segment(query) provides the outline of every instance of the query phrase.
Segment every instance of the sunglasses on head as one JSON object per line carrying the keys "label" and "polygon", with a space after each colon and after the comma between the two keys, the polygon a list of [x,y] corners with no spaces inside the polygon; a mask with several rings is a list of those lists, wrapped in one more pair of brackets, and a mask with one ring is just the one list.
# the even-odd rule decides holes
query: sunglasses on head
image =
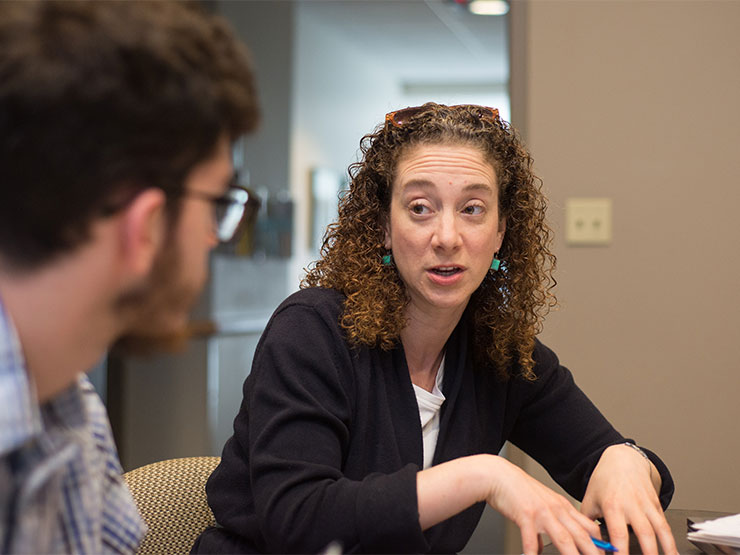
{"label": "sunglasses on head", "polygon": [[[401,127],[407,123],[416,116],[431,110],[432,108],[423,104],[422,106],[409,107],[386,114],[385,119],[386,125],[391,125],[395,127]],[[449,109],[464,109],[469,110],[481,120],[488,120],[493,121],[498,117],[499,113],[497,109],[485,106],[466,104],[448,106]]]}

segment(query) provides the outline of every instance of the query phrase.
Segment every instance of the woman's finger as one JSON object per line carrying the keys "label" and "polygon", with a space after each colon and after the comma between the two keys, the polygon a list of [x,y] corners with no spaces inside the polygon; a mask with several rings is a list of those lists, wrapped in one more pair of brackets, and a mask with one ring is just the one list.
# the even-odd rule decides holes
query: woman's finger
{"label": "woman's finger", "polygon": [[656,536],[653,527],[650,522],[643,513],[637,513],[630,518],[630,523],[640,545],[642,553],[646,555],[657,555],[658,553]]}
{"label": "woman's finger", "polygon": [[[578,546],[584,546],[588,549],[589,544],[591,551],[581,551],[584,553],[597,555],[597,552],[593,551],[594,547],[587,533],[570,518],[567,526],[561,523],[558,519],[551,517],[544,525],[544,531],[561,554],[571,554],[578,555],[579,551]],[[580,542],[574,535],[580,535]],[[585,536],[588,542],[582,541]]]}
{"label": "woman's finger", "polygon": [[580,526],[586,530],[591,536],[596,538],[600,538],[600,528],[596,522],[574,508],[572,508],[571,516],[578,522]]}
{"label": "woman's finger", "polygon": [[606,520],[610,543],[616,547],[621,555],[627,555],[629,552],[629,535],[626,521],[623,513],[618,510],[610,511],[604,510],[604,519]]}
{"label": "woman's finger", "polygon": [[664,553],[667,555],[678,555],[677,549],[672,531],[661,508],[653,513],[649,513],[648,517],[654,530],[655,530],[659,541]]}
{"label": "woman's finger", "polygon": [[585,554],[597,555],[600,553],[591,540],[592,537],[600,538],[600,532],[598,526],[593,522],[586,519],[586,527],[582,521],[583,515],[574,511],[576,514],[568,514],[561,518],[561,522],[570,534],[580,553]]}
{"label": "woman's finger", "polygon": [[519,525],[522,542],[522,547],[524,555],[536,555],[540,553],[542,543],[538,533],[531,523],[523,523]]}

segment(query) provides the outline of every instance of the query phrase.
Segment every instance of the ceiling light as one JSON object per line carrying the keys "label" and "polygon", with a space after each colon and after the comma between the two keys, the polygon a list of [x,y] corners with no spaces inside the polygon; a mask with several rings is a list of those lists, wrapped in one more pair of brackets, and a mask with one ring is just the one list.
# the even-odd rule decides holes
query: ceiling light
{"label": "ceiling light", "polygon": [[478,15],[505,15],[509,10],[509,4],[504,0],[471,0],[468,4],[468,8],[471,13]]}

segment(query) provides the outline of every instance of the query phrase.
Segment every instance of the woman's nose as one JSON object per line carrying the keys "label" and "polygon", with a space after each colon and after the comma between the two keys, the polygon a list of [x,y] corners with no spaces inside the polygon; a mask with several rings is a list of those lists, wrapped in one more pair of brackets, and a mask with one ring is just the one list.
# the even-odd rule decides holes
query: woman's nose
{"label": "woman's nose", "polygon": [[433,238],[433,245],[435,248],[448,249],[454,249],[460,245],[461,239],[458,227],[458,223],[454,213],[442,213],[439,217]]}

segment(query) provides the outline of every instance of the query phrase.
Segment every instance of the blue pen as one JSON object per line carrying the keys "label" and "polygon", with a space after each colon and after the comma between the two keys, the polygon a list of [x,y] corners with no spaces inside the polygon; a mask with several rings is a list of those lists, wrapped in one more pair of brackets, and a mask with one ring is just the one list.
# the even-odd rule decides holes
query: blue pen
{"label": "blue pen", "polygon": [[595,546],[607,552],[618,552],[619,550],[614,546],[610,543],[593,537],[591,539]]}
{"label": "blue pen", "polygon": [[618,552],[618,549],[610,543],[591,537],[592,541],[596,547],[608,552]]}

